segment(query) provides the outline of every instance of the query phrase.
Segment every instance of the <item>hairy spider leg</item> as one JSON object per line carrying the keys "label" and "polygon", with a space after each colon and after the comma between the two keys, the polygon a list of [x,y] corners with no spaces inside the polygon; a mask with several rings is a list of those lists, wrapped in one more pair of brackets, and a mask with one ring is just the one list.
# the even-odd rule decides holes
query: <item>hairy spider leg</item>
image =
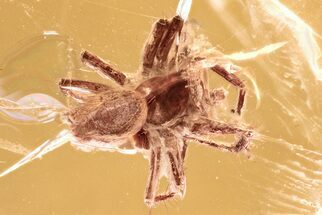
{"label": "hairy spider leg", "polygon": [[[154,200],[156,203],[167,200],[174,197],[178,194],[178,191],[179,191],[180,195],[181,199],[185,194],[186,188],[186,181],[183,169],[184,168],[183,165],[187,149],[187,145],[185,140],[184,143],[181,154],[181,160],[180,165],[177,165],[181,167],[179,168],[176,167],[176,161],[175,163],[173,154],[168,153],[168,154],[171,164],[171,169],[173,176],[173,178],[175,174],[181,176],[176,179],[170,179],[173,180],[178,180],[175,185],[181,189],[174,189],[174,192],[171,188],[164,194],[160,194],[156,196]],[[171,156],[172,159],[170,159]]]}
{"label": "hairy spider leg", "polygon": [[[169,22],[167,29],[167,31],[161,41],[158,49],[156,54],[157,64],[159,68],[164,68],[166,63],[168,59],[168,56],[176,36],[179,36],[183,27],[184,23],[184,21],[181,17],[177,15],[172,18]],[[176,44],[175,55],[176,57],[178,49],[178,44]]]}
{"label": "hairy spider leg", "polygon": [[[207,119],[203,119],[193,125],[191,130],[192,134],[189,134],[184,137],[188,140],[193,140],[203,144],[223,150],[234,152],[240,152],[244,150],[247,150],[247,147],[252,136],[252,131],[242,129],[226,123],[218,122],[211,120]],[[202,139],[202,138],[199,137],[203,135],[208,135],[206,134],[234,134],[238,135],[239,139],[231,146],[227,146],[218,144],[212,141]]]}
{"label": "hairy spider leg", "polygon": [[219,144],[218,144],[213,141],[202,139],[200,137],[196,136],[189,135],[184,138],[187,140],[195,141],[198,143],[212,147],[216,148],[220,150],[226,151],[235,152],[237,153],[247,149],[247,145],[249,142],[249,140],[244,137],[241,137],[235,145],[231,146],[227,146]]}
{"label": "hairy spider leg", "polygon": [[84,64],[94,69],[99,71],[99,74],[102,74],[104,78],[105,77],[110,78],[120,85],[123,86],[128,80],[126,76],[126,75],[119,71],[118,71],[106,62],[97,56],[87,51],[84,51],[81,56],[81,59]]}
{"label": "hairy spider leg", "polygon": [[2,177],[14,171],[24,165],[34,160],[35,159],[40,158],[46,154],[62,146],[70,141],[72,137],[71,133],[66,130],[62,130],[54,140],[45,142],[41,145],[29,153],[24,157],[16,163],[1,173],[0,172],[0,177]]}
{"label": "hairy spider leg", "polygon": [[165,19],[159,19],[153,26],[151,34],[145,44],[144,50],[143,53],[143,64],[142,75],[145,76],[149,76],[150,72],[150,69],[153,67],[155,58],[158,48],[167,29],[169,22]]}
{"label": "hairy spider leg", "polygon": [[67,96],[67,95],[78,101],[82,101],[86,99],[89,95],[94,94],[101,92],[107,91],[112,89],[112,88],[103,84],[92,82],[79,80],[67,79],[62,79],[59,83],[59,87],[63,94]]}
{"label": "hairy spider leg", "polygon": [[155,197],[155,202],[159,202],[164,201],[170,198],[173,198],[174,197],[176,193],[174,192],[173,192],[166,194],[162,194]]}
{"label": "hairy spider leg", "polygon": [[[226,80],[232,84],[237,87],[239,87],[239,94],[238,101],[236,109],[236,111],[239,115],[241,114],[241,110],[244,104],[245,96],[246,92],[244,83],[242,81],[239,77],[234,74],[229,72],[224,68],[218,65],[215,66],[211,68],[211,69]],[[233,111],[235,111],[234,109]]]}
{"label": "hairy spider leg", "polygon": [[166,150],[166,154],[170,169],[169,170],[170,172],[169,177],[170,175],[169,182],[170,186],[169,189],[169,193],[174,192],[180,196],[181,197],[183,197],[185,193],[186,187],[186,178],[184,172],[183,159],[185,155],[185,151],[183,156],[182,151],[182,150],[186,150],[186,147],[185,147],[183,142],[180,142],[180,139],[175,134],[168,130],[164,130],[160,132],[162,137],[164,138],[164,142]]}
{"label": "hairy spider leg", "polygon": [[[173,191],[168,190],[168,191],[162,194],[156,194],[157,192],[160,176],[160,170],[161,154],[152,154],[154,153],[153,149],[152,152],[150,163],[150,175],[148,184],[146,192],[145,202],[149,207],[153,207],[155,203],[161,202],[174,197],[178,192],[177,190]],[[180,197],[183,197],[184,193],[181,193]]]}
{"label": "hairy spider leg", "polygon": [[[151,155],[150,158],[150,172],[149,181],[146,190],[146,194],[145,201],[151,208],[155,203],[159,202],[164,201],[170,198],[173,198],[178,192],[176,188],[175,191],[168,191],[167,193],[163,194],[156,195],[160,176],[159,174],[160,168],[160,162],[159,160],[156,164],[156,159],[160,159],[158,154],[152,149]],[[142,129],[134,136],[135,143],[136,141],[135,146],[141,149],[150,149],[151,146],[150,146],[148,138],[148,133]],[[181,158],[183,160],[185,156],[186,150],[187,145],[185,143],[181,154],[177,153]],[[174,171],[175,166],[170,170],[173,172],[178,172],[177,167]],[[184,191],[180,193],[182,197],[184,194],[185,189],[180,189]],[[169,154],[169,157],[173,157],[173,154]],[[172,176],[171,180],[176,181],[173,178]],[[175,161],[171,162],[175,165]],[[177,174],[171,173],[174,175],[179,175]],[[183,174],[183,171],[181,171],[181,174]],[[182,185],[182,182],[178,183]],[[178,180],[181,180],[182,176],[181,178]],[[157,151],[159,150],[158,148]]]}
{"label": "hairy spider leg", "polygon": [[[167,62],[169,53],[177,35],[179,35],[183,27],[184,21],[180,16],[174,16],[171,20],[161,19],[156,22],[153,27],[151,34],[149,38],[145,44],[143,54],[143,64],[142,75],[146,77],[150,75],[151,69],[155,66],[157,70],[163,70]],[[176,44],[176,52],[177,54],[178,48]]]}
{"label": "hairy spider leg", "polygon": [[186,185],[186,180],[183,169],[183,163],[182,159],[177,157],[176,155],[180,154],[179,151],[175,152],[172,152],[168,151],[167,154],[170,163],[171,171],[172,179],[170,179],[176,183],[174,184],[170,182],[171,187],[170,188],[171,192],[173,190],[175,190],[177,195],[178,193],[180,197],[183,197],[185,195]]}
{"label": "hairy spider leg", "polygon": [[182,140],[184,141],[181,153],[181,158],[183,162],[184,162],[187,152],[188,147],[187,142],[186,140]]}
{"label": "hairy spider leg", "polygon": [[160,146],[156,146],[158,147],[154,147],[151,151],[150,158],[150,170],[148,182],[146,189],[145,202],[149,207],[153,207],[155,202],[156,197],[157,198],[156,194],[157,192],[160,175],[161,152],[161,148]]}
{"label": "hairy spider leg", "polygon": [[[166,200],[173,197],[180,192],[180,196],[183,197],[185,190],[185,179],[182,167],[178,168],[176,167],[180,165],[183,166],[183,162],[179,164],[177,164],[177,156],[184,158],[185,154],[181,154],[178,152],[174,154],[167,151],[167,156],[169,156],[169,160],[172,174],[175,176],[168,179],[175,182],[169,181],[170,189],[165,193],[161,194],[157,194],[159,182],[159,180],[161,177],[161,162],[162,157],[161,152],[161,146],[149,146],[152,147],[150,154],[150,171],[147,185],[146,189],[145,202],[149,207],[153,207],[155,203]],[[173,187],[173,183],[175,183],[175,187]],[[184,151],[187,149],[185,147]],[[177,179],[172,179],[175,177]]]}

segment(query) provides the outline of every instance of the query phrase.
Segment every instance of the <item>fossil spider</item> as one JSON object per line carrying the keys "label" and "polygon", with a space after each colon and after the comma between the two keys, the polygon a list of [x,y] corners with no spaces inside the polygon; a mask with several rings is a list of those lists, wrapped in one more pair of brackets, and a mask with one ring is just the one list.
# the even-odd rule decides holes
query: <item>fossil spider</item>
{"label": "fossil spider", "polygon": [[[203,70],[197,66],[203,58],[193,55],[190,47],[177,47],[180,45],[174,43],[176,37],[186,38],[188,32],[183,31],[184,21],[180,16],[176,16],[169,20],[161,19],[155,23],[151,36],[145,45],[141,73],[143,81],[132,89],[131,81],[122,73],[116,70],[96,56],[86,51],[82,55],[82,61],[117,82],[122,88],[116,89],[100,84],[85,81],[64,79],[60,83],[60,89],[67,95],[81,101],[80,105],[76,106],[68,112],[68,121],[74,136],[78,138],[79,142],[90,141],[97,141],[107,143],[133,136],[135,148],[143,152],[148,152],[150,164],[150,174],[146,190],[145,201],[149,206],[175,196],[184,197],[186,185],[183,165],[187,148],[187,141],[192,140],[217,148],[235,152],[240,152],[246,148],[252,132],[209,119],[207,113],[210,105],[224,98],[220,90],[209,91],[205,88],[202,76]],[[241,113],[245,94],[244,85],[234,74],[227,72],[221,65],[214,65],[211,69],[236,86],[241,87],[237,108],[237,113]],[[234,146],[224,146],[202,139],[199,135],[206,135],[210,133],[235,134],[239,137]],[[165,194],[157,194],[158,182],[162,176],[168,177],[170,187]],[[90,92],[84,94],[83,89]],[[128,90],[125,86],[130,86]]]}
{"label": "fossil spider", "polygon": [[[131,79],[98,57],[87,51],[83,52],[81,56],[82,62],[99,72],[103,76],[115,81],[120,87],[112,87],[102,84],[82,80],[62,79],[59,83],[60,90],[67,96],[72,98],[77,102],[64,114],[65,122],[69,125],[73,139],[72,144],[80,149],[87,150],[86,145],[96,149],[107,146],[120,151],[129,144],[137,151],[143,153],[148,159],[150,163],[150,172],[145,194],[145,203],[150,207],[161,201],[174,197],[184,197],[186,188],[186,180],[184,172],[184,164],[187,148],[187,143],[191,141],[226,151],[239,153],[247,149],[252,136],[252,131],[229,124],[212,120],[210,112],[213,105],[226,97],[223,90],[207,88],[206,72],[213,71],[228,81],[239,89],[239,96],[235,112],[241,114],[245,96],[245,85],[236,75],[228,71],[219,59],[218,54],[209,44],[204,37],[196,37],[191,29],[192,25],[186,22],[182,16],[178,15],[170,19],[160,19],[154,25],[151,33],[144,47],[142,65],[138,73],[137,79]],[[3,173],[0,177],[10,172],[23,164],[59,147],[63,143],[44,144]],[[206,138],[208,134],[234,134],[236,141],[231,146],[221,145]],[[158,193],[158,182],[163,177],[167,177],[169,184],[168,190],[164,193]],[[209,53],[216,54],[212,57]]]}

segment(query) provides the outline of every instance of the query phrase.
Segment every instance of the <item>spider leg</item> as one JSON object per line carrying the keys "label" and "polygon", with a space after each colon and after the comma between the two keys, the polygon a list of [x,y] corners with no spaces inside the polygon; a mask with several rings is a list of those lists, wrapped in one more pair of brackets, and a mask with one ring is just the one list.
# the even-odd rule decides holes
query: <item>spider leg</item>
{"label": "spider leg", "polygon": [[[165,63],[167,62],[168,56],[174,41],[177,35],[180,35],[182,29],[184,24],[184,20],[179,16],[177,15],[170,20],[167,29],[167,31],[163,37],[156,54],[156,57],[158,61],[158,64],[160,68],[164,68]],[[177,54],[178,47],[176,44],[176,52]]]}
{"label": "spider leg", "polygon": [[159,19],[154,25],[152,32],[150,36],[145,45],[144,51],[143,54],[143,69],[142,73],[144,76],[148,76],[150,71],[149,71],[153,66],[155,57],[159,46],[164,34],[167,30],[168,22],[166,19]]}
{"label": "spider leg", "polygon": [[145,203],[150,207],[154,206],[155,202],[156,195],[158,187],[158,185],[160,174],[161,153],[161,147],[156,147],[151,150],[150,161],[150,172],[147,186],[146,188]]}
{"label": "spider leg", "polygon": [[177,153],[176,154],[169,152],[167,154],[167,158],[169,159],[170,165],[170,174],[169,180],[170,186],[168,190],[163,194],[159,194],[155,196],[154,201],[156,203],[167,200],[174,197],[179,194],[180,197],[183,198],[186,188],[186,180],[183,169],[183,162],[181,159],[183,155],[183,159],[184,158],[186,150],[186,148],[185,147],[183,154]]}
{"label": "spider leg", "polygon": [[[240,116],[241,112],[242,107],[243,108],[245,97],[246,92],[244,83],[242,81],[239,77],[234,74],[229,72],[224,68],[218,65],[215,66],[211,68],[211,69],[219,75],[235,86],[239,88],[239,94],[238,101],[236,109],[236,111]],[[234,109],[233,111],[235,111]]]}
{"label": "spider leg", "polygon": [[170,164],[170,168],[171,176],[169,180],[170,180],[170,194],[173,190],[175,193],[175,194],[179,194],[181,198],[182,197],[184,196],[186,187],[186,179],[184,174],[183,165],[183,160],[182,160],[179,152],[168,152],[167,154]]}
{"label": "spider leg", "polygon": [[127,82],[127,78],[126,75],[121,72],[116,70],[113,68],[107,63],[101,59],[97,56],[87,51],[84,51],[81,56],[81,58],[82,62],[88,66],[97,70],[105,77],[111,78],[112,79],[120,85],[122,86]]}
{"label": "spider leg", "polygon": [[[181,154],[177,149],[175,152],[171,146],[178,146],[172,144],[167,151],[167,145],[166,160],[170,163],[169,167],[169,184],[170,186],[167,192],[163,194],[157,194],[158,186],[161,175],[160,173],[161,169],[161,146],[155,147],[151,149],[150,162],[150,170],[149,181],[147,186],[146,191],[145,203],[150,207],[154,206],[155,203],[160,202],[173,197],[177,194],[180,194],[181,197],[183,197],[185,190],[185,177],[183,171],[183,161],[182,161],[185,156],[186,148],[186,143]],[[142,149],[147,149],[151,148],[148,140],[152,138],[151,135],[142,129],[137,133],[134,137],[136,144],[135,146]],[[173,141],[172,134],[167,132],[169,136],[165,136],[164,133],[159,133],[166,139],[165,142],[175,143]]]}
{"label": "spider leg", "polygon": [[169,182],[170,186],[169,193],[174,192],[182,197],[184,196],[186,187],[186,179],[184,173],[184,168],[183,163],[185,156],[186,150],[186,146],[184,142],[181,138],[177,137],[180,136],[169,130],[161,130],[160,133],[163,138],[164,138],[164,142],[166,150],[166,154],[169,164]]}
{"label": "spider leg", "polygon": [[[143,76],[149,76],[150,72],[154,65],[158,69],[163,69],[167,62],[170,51],[176,37],[181,31],[183,27],[184,21],[180,16],[174,16],[171,20],[161,19],[155,23],[150,37],[146,43],[143,54],[143,68],[142,72]],[[176,45],[176,49],[175,56],[177,53],[178,47]]]}
{"label": "spider leg", "polygon": [[97,93],[105,91],[111,90],[112,88],[103,84],[92,82],[79,80],[67,79],[62,79],[59,83],[59,87],[62,92],[67,96],[67,95],[77,100],[82,100],[87,99],[88,95]]}
{"label": "spider leg", "polygon": [[174,197],[176,193],[174,192],[169,192],[171,193],[163,194],[159,195],[155,197],[155,202],[159,202],[164,201],[170,198],[173,198]]}
{"label": "spider leg", "polygon": [[[193,125],[191,130],[192,134],[189,134],[184,137],[188,140],[193,140],[206,145],[220,149],[225,150],[227,150],[233,152],[240,152],[247,149],[250,139],[253,135],[252,131],[242,129],[226,123],[218,122],[207,119],[203,119]],[[230,146],[221,145],[211,141],[200,138],[200,135],[207,135],[209,134],[235,134],[238,138],[234,145]]]}
{"label": "spider leg", "polygon": [[66,130],[62,130],[59,134],[55,139],[51,141],[47,141],[29,153],[19,161],[1,173],[0,172],[0,177],[2,177],[10,173],[24,165],[34,160],[35,159],[40,158],[44,155],[56,149],[69,142],[71,138],[71,134]]}
{"label": "spider leg", "polygon": [[181,153],[181,158],[184,162],[186,156],[187,150],[188,145],[187,144],[185,140],[184,141],[184,142]]}
{"label": "spider leg", "polygon": [[238,153],[244,150],[247,150],[247,146],[249,142],[249,141],[247,138],[243,137],[240,138],[235,145],[231,146],[227,146],[215,143],[214,141],[206,140],[196,136],[187,135],[185,138],[187,140],[197,141],[198,143],[212,147],[216,148],[220,150],[234,152]]}
{"label": "spider leg", "polygon": [[[154,200],[156,203],[167,200],[174,197],[179,194],[182,199],[185,194],[186,188],[186,180],[183,169],[183,162],[186,154],[187,146],[187,145],[184,140],[184,143],[181,154],[177,152],[177,156],[176,156],[178,160],[176,160],[174,155],[172,153],[168,153],[168,157],[171,164],[171,168],[170,173],[173,176],[170,176],[169,180],[170,180],[170,187],[168,191],[166,193],[157,195]],[[176,162],[181,159],[181,162]],[[174,184],[172,183],[171,182],[172,181],[174,181]]]}

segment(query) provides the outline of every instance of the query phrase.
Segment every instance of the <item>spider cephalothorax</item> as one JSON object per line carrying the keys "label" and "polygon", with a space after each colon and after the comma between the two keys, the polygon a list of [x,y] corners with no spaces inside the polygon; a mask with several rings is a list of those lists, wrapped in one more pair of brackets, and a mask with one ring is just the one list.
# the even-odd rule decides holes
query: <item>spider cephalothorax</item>
{"label": "spider cephalothorax", "polygon": [[[210,112],[212,105],[225,98],[223,90],[208,90],[205,74],[209,71],[215,72],[240,89],[239,97],[236,112],[240,114],[244,103],[245,87],[242,81],[235,75],[227,71],[216,57],[208,58],[210,51],[206,47],[210,45],[204,38],[194,39],[189,25],[178,15],[169,20],[161,19],[155,23],[150,37],[147,41],[144,49],[142,65],[136,79],[128,79],[126,75],[116,70],[99,58],[86,51],[82,55],[82,61],[117,82],[121,87],[114,88],[101,84],[86,81],[63,79],[59,85],[63,93],[72,97],[79,103],[70,109],[66,115],[66,121],[80,144],[98,142],[105,144],[113,145],[117,148],[126,141],[131,140],[134,148],[143,153],[150,160],[150,174],[146,190],[145,202],[151,207],[157,202],[176,196],[184,197],[186,182],[183,165],[189,140],[228,151],[239,152],[247,148],[252,132],[228,124],[212,120]],[[235,134],[236,142],[230,146],[220,145],[201,137],[210,134]],[[168,190],[162,194],[157,194],[159,179],[164,176],[169,180]]]}

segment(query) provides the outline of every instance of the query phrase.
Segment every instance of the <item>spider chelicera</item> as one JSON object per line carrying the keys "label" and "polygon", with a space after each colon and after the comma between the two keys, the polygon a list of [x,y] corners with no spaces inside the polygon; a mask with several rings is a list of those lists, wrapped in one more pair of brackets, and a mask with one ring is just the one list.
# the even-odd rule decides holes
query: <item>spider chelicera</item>
{"label": "spider chelicera", "polygon": [[[145,196],[145,202],[150,208],[158,202],[177,196],[183,198],[186,188],[186,180],[184,172],[184,164],[188,142],[191,141],[223,150],[237,153],[246,150],[252,136],[252,131],[212,119],[210,111],[214,105],[225,98],[224,90],[207,88],[206,72],[212,71],[218,74],[235,86],[239,88],[239,95],[237,106],[233,111],[240,115],[244,103],[245,93],[245,85],[235,74],[226,70],[225,65],[222,65],[216,56],[218,52],[211,47],[204,37],[197,37],[192,29],[192,25],[185,21],[181,16],[177,15],[171,19],[160,19],[154,25],[151,34],[144,47],[142,64],[136,78],[130,78],[96,56],[87,51],[82,53],[81,60],[104,76],[115,81],[119,86],[113,87],[102,84],[81,80],[65,79],[60,80],[59,86],[62,92],[75,100],[75,104],[68,109],[64,115],[64,120],[69,126],[73,139],[72,144],[80,149],[84,146],[91,146],[96,149],[103,146],[110,146],[115,149],[121,149],[126,143],[148,158],[150,165],[150,171]],[[58,143],[51,144],[45,143],[6,171],[2,173],[0,177],[12,171],[22,165],[62,145]],[[211,134],[231,134],[235,136],[235,142],[230,146],[218,144],[206,137]],[[168,189],[163,193],[158,193],[159,180],[163,177],[167,177],[169,184]]]}

